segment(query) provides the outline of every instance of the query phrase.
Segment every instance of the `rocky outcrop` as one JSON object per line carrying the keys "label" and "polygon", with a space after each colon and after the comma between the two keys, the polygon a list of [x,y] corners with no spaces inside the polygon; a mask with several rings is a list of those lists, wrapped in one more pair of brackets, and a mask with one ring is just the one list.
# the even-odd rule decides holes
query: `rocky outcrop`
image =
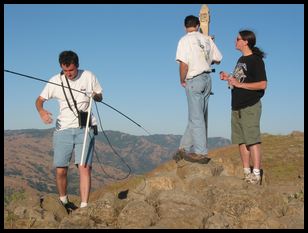
{"label": "rocky outcrop", "polygon": [[[303,228],[304,224],[303,185],[303,179],[299,179],[298,185],[293,187],[285,187],[284,192],[276,192],[282,188],[273,184],[269,185],[264,174],[263,185],[248,185],[240,177],[229,174],[215,157],[206,165],[186,162],[182,160],[178,163],[170,161],[146,175],[133,184],[124,183],[115,189],[110,186],[95,196],[96,200],[92,200],[87,208],[79,209],[68,215],[57,199],[56,195],[48,195],[44,197],[40,207],[37,205],[29,209],[19,207],[14,210],[14,214],[20,219],[28,219],[27,224],[22,228],[67,228],[71,229],[82,228],[130,228],[164,228],[225,229],[238,228],[242,229],[251,228]],[[121,197],[122,192],[126,193]]]}
{"label": "rocky outcrop", "polygon": [[[296,132],[288,136],[274,137],[270,135],[264,135],[263,153],[264,169],[262,184],[258,185],[247,184],[242,179],[242,168],[236,145],[211,151],[209,155],[211,161],[207,164],[192,163],[182,160],[177,163],[171,160],[161,165],[147,174],[133,177],[129,179],[106,186],[92,193],[88,207],[76,210],[68,215],[64,208],[59,202],[56,194],[49,194],[36,201],[26,204],[20,203],[5,209],[5,228],[22,228],[93,229],[158,229],[176,228],[181,229],[271,229],[304,228],[304,195],[303,134]],[[79,206],[79,197],[70,195],[70,200]],[[286,160],[290,163],[280,166],[281,162]]]}

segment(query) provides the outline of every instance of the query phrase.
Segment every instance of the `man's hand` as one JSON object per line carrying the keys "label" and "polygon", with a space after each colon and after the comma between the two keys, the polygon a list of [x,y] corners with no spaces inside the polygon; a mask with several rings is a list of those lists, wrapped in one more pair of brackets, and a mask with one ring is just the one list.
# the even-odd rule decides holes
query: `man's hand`
{"label": "man's hand", "polygon": [[102,94],[101,93],[97,94],[98,93],[93,92],[92,96],[95,101],[100,102],[101,102],[103,98],[102,99]]}
{"label": "man's hand", "polygon": [[228,80],[229,78],[229,74],[223,71],[222,71],[218,74],[220,75],[220,79],[223,80]]}
{"label": "man's hand", "polygon": [[43,109],[39,111],[40,116],[42,120],[45,124],[51,124],[53,121],[52,116],[51,118],[52,114],[53,113],[51,113],[46,110]]}
{"label": "man's hand", "polygon": [[181,86],[185,88],[186,86],[186,81],[184,80],[185,81],[181,81]]}

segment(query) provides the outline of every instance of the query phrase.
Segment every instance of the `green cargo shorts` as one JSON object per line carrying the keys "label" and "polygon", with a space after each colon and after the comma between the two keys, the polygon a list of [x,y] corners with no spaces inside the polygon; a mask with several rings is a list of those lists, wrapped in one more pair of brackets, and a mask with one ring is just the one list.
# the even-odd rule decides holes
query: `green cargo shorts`
{"label": "green cargo shorts", "polygon": [[262,109],[262,107],[261,100],[254,105],[250,106],[240,110],[232,110],[231,125],[232,134],[231,135],[231,139],[233,144],[246,144],[247,146],[252,145],[257,143],[261,143],[260,130],[260,121]]}

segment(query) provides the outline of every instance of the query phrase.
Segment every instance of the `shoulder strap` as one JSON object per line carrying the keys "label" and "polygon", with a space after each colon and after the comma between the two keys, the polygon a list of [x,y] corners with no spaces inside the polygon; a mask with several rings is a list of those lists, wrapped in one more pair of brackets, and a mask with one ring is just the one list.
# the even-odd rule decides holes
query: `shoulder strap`
{"label": "shoulder strap", "polygon": [[[60,73],[61,84],[64,95],[67,102],[68,106],[73,113],[74,113],[74,112],[68,100],[64,87],[62,79],[61,75],[62,77],[63,72]],[[75,100],[70,87],[67,77],[65,75],[65,77],[67,84],[69,90],[74,104],[75,108],[77,112],[78,115],[79,112],[77,106],[76,100]]]}

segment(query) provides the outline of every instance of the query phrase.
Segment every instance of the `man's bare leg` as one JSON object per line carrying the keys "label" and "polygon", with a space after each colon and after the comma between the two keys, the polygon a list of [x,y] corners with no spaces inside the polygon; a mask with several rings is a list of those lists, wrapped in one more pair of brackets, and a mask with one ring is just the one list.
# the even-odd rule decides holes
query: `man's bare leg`
{"label": "man's bare leg", "polygon": [[[88,203],[90,190],[91,186],[91,171],[92,167],[87,165],[81,165],[83,166],[78,166],[79,170],[80,178],[80,193],[81,203]],[[82,205],[81,207],[83,207]]]}
{"label": "man's bare leg", "polygon": [[253,164],[253,168],[256,169],[260,169],[261,163],[261,148],[260,143],[256,144],[255,144],[249,147],[249,149],[250,151]]}
{"label": "man's bare leg", "polygon": [[68,168],[66,167],[57,167],[56,170],[56,182],[58,191],[60,196],[65,196],[67,191],[67,172]]}
{"label": "man's bare leg", "polygon": [[250,151],[247,149],[246,144],[240,144],[239,146],[239,150],[242,162],[243,168],[250,168]]}

